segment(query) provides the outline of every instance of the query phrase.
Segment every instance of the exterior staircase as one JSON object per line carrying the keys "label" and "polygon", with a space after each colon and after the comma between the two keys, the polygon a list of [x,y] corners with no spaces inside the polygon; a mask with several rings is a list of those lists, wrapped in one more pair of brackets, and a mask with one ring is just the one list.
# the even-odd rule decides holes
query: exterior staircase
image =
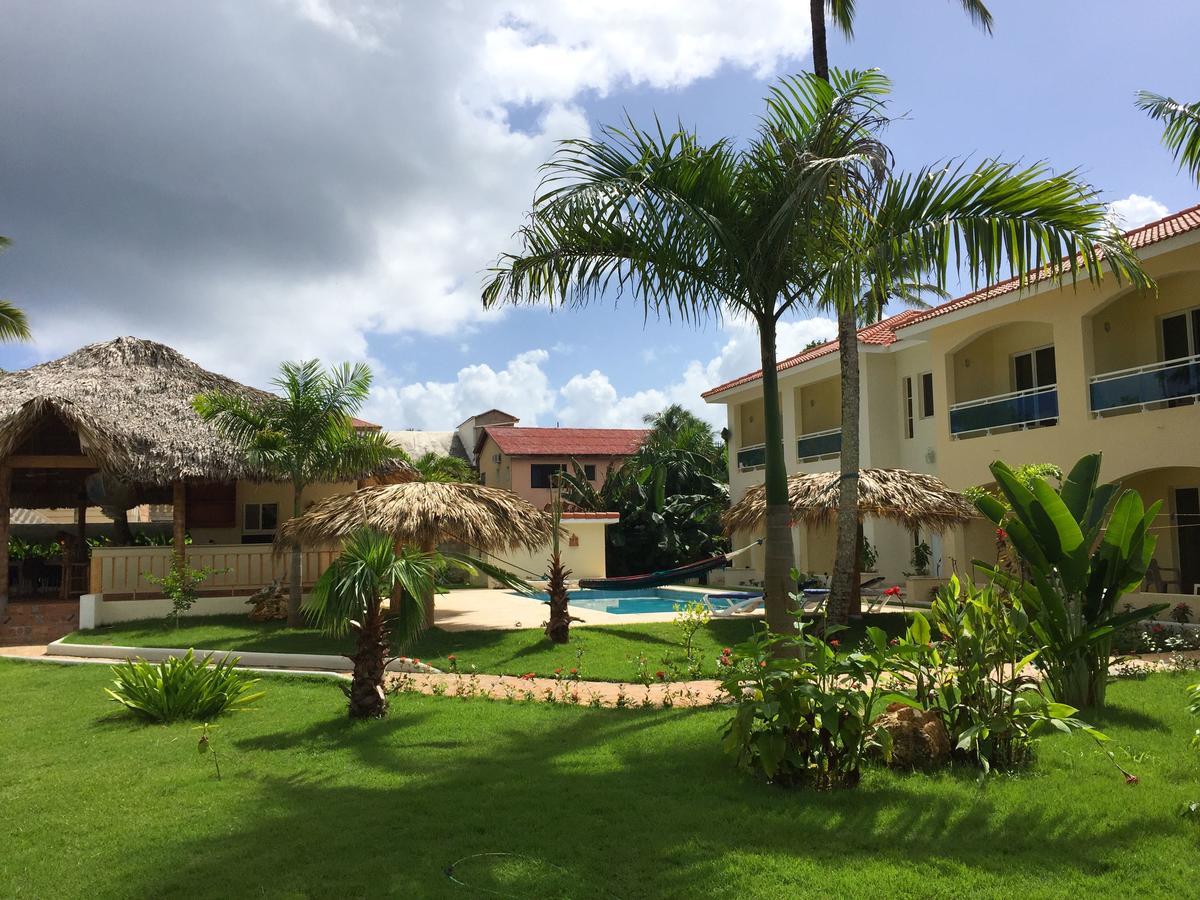
{"label": "exterior staircase", "polygon": [[58,600],[40,601],[10,601],[5,613],[0,621],[0,646],[47,644],[78,629],[79,604],[77,600],[64,601]]}

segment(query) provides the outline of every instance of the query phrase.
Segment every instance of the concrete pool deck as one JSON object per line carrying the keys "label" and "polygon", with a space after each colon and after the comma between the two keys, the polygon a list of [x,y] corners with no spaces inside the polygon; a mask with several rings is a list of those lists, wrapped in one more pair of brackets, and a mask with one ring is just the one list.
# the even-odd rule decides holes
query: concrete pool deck
{"label": "concrete pool deck", "polygon": [[[457,589],[437,596],[435,603],[435,626],[445,630],[514,629],[540,627],[547,619],[547,606],[539,600],[522,596],[506,589]],[[579,620],[572,623],[572,627],[592,625],[611,625],[658,622],[671,622],[677,614],[672,611],[651,613],[615,614],[572,606],[570,612]],[[687,586],[678,588],[666,587],[661,590],[680,590],[682,603],[687,599],[686,595],[699,592],[719,594],[730,593],[730,589]],[[738,618],[762,618],[760,613],[739,614]]]}

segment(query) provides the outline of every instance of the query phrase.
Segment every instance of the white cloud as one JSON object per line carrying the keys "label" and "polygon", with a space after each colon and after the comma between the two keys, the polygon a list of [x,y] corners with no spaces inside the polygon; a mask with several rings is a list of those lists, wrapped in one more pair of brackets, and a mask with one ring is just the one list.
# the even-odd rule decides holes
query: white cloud
{"label": "white cloud", "polygon": [[[5,258],[6,295],[23,298],[43,358],[123,332],[164,340],[210,367],[262,384],[284,358],[365,359],[369,333],[449,336],[484,328],[494,316],[479,306],[480,274],[510,239],[533,195],[538,168],[561,138],[588,133],[582,102],[630,86],[677,88],[732,64],[762,75],[809,51],[808,12],[793,0],[767,0],[736,9],[723,0],[618,0],[605,4],[543,0],[398,4],[393,0],[213,0],[212,4],[16,0],[6,8],[0,51],[0,119],[21,124],[0,147],[0,195],[5,197],[5,231],[17,248]],[[533,129],[514,129],[508,114],[514,104],[533,104],[537,115]]]}
{"label": "white cloud", "polygon": [[[553,387],[543,365],[550,356],[546,350],[531,350],[515,356],[499,373],[484,364],[460,369],[455,381],[402,385],[386,381],[376,386],[366,416],[390,429],[415,428],[438,430],[452,427],[470,415],[496,406],[521,417],[523,424],[601,427],[640,427],[644,415],[659,411],[671,403],[678,403],[721,428],[725,424],[723,407],[706,404],[700,396],[707,389],[759,368],[760,356],[757,332],[752,324],[740,321],[728,323],[722,334],[725,339],[716,355],[706,361],[691,359],[678,378],[660,387],[644,389],[625,395],[620,394],[607,374],[597,369],[573,375],[557,388]],[[780,324],[776,350],[780,361],[799,352],[812,340],[826,340],[836,335],[836,323],[825,317]]]}
{"label": "white cloud", "polygon": [[1109,219],[1121,229],[1130,230],[1164,217],[1170,212],[1167,206],[1151,197],[1132,193],[1128,197],[1109,203]]}

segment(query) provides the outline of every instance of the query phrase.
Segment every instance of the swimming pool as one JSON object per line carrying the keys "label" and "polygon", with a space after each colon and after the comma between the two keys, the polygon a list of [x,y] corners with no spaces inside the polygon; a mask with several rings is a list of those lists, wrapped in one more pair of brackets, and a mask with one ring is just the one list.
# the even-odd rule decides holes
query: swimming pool
{"label": "swimming pool", "polygon": [[[617,615],[674,612],[676,607],[689,602],[704,602],[705,592],[657,588],[632,591],[620,591],[585,589],[572,590],[568,598],[571,608],[599,611]],[[752,593],[722,592],[718,595],[708,594],[709,601],[714,609],[726,608],[736,601],[759,595]],[[545,602],[549,597],[544,592],[533,596]]]}

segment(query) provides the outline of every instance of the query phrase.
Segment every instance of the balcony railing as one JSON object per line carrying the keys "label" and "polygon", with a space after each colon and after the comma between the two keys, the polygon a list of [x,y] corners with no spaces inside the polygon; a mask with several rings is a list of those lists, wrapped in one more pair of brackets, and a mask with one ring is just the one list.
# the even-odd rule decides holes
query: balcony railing
{"label": "balcony railing", "polygon": [[950,407],[950,428],[952,437],[964,437],[1004,429],[1025,428],[1056,424],[1059,412],[1057,385],[1049,385],[955,404]]}
{"label": "balcony railing", "polygon": [[797,445],[798,458],[802,461],[809,461],[839,455],[841,451],[841,427],[802,435],[798,438]]}
{"label": "balcony railing", "polygon": [[1131,409],[1143,409],[1155,404],[1166,403],[1200,397],[1200,355],[1100,374],[1091,378],[1089,388],[1091,411],[1095,414]]}
{"label": "balcony railing", "polygon": [[737,454],[738,469],[744,471],[765,466],[765,444],[759,444],[746,447],[739,450]]}

